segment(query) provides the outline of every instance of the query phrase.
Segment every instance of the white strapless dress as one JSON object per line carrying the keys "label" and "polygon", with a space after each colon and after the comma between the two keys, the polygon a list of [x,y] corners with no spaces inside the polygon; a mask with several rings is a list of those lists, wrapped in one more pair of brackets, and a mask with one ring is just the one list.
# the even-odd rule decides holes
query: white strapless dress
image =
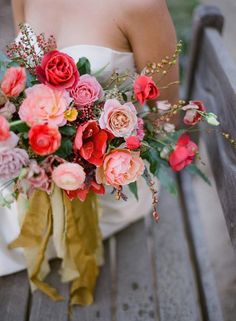
{"label": "white strapless dress", "polygon": [[[110,194],[108,189],[106,195],[99,197],[99,200],[102,212],[100,223],[102,234],[104,239],[126,227],[133,222],[150,213],[152,206],[152,197],[149,189],[142,177],[138,183],[139,200],[138,202],[126,186],[124,192],[128,197],[127,201],[121,200],[117,201],[114,196]],[[133,53],[129,52],[121,52],[105,47],[93,45],[76,45],[60,50],[71,56],[77,62],[80,57],[87,57],[91,63],[91,68],[93,73],[99,70],[106,65],[108,65],[99,77],[98,75],[98,80],[102,83],[107,80],[113,71],[117,70],[120,72],[128,70],[135,71],[135,65]],[[11,209],[4,208],[0,208],[0,276],[13,273],[25,269],[26,267],[23,251],[20,249],[9,250],[7,245],[17,237],[20,230],[18,220],[18,216],[16,204],[13,204]],[[56,257],[52,247],[49,257]]]}

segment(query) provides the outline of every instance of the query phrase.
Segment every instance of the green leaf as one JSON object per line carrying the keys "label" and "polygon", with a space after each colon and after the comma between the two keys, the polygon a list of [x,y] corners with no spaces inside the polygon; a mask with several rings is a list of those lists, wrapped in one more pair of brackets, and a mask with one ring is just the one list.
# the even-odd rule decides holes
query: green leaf
{"label": "green leaf", "polygon": [[173,174],[170,168],[166,167],[161,164],[160,165],[157,172],[157,176],[160,181],[161,185],[172,195],[176,197],[178,193],[177,191],[177,187],[175,179]]}
{"label": "green leaf", "polygon": [[78,70],[80,74],[81,75],[86,74],[90,74],[91,72],[91,66],[89,60],[85,57],[81,57],[83,58],[80,58],[76,65]]}
{"label": "green leaf", "polygon": [[186,170],[201,177],[210,187],[211,185],[211,183],[207,176],[194,164],[190,164],[190,165],[186,167]]}
{"label": "green leaf", "polygon": [[66,125],[67,126],[60,127],[59,130],[61,134],[67,136],[71,137],[71,136],[75,135],[76,131],[76,128],[75,127]]}
{"label": "green leaf", "polygon": [[19,120],[20,121],[16,120],[18,121],[12,121],[14,122],[10,123],[10,129],[13,131],[17,131],[19,133],[24,133],[29,131],[29,129],[28,125],[24,122]]}
{"label": "green leaf", "polygon": [[64,139],[66,140],[62,140],[60,148],[57,150],[55,154],[59,156],[59,157],[66,158],[70,155],[71,155],[72,151],[72,143],[70,139]]}
{"label": "green leaf", "polygon": [[134,195],[138,202],[139,199],[138,194],[137,182],[133,182],[132,184],[131,182],[128,186],[130,190]]}

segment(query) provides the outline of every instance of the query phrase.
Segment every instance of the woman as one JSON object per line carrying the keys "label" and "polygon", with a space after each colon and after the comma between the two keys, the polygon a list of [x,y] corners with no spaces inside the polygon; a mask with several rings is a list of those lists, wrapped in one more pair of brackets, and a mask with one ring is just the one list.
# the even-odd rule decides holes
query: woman
{"label": "woman", "polygon": [[[174,28],[167,7],[165,0],[121,0],[117,1],[103,0],[66,0],[12,0],[14,19],[17,33],[19,23],[28,22],[37,34],[43,32],[47,35],[53,34],[57,40],[58,48],[71,56],[77,61],[79,57],[84,56],[88,57],[91,63],[92,71],[95,71],[108,64],[104,72],[100,77],[100,82],[105,81],[115,68],[120,71],[133,70],[141,71],[146,64],[151,61],[159,62],[162,58],[173,53],[176,45],[176,37]],[[128,190],[124,190],[129,200],[116,202],[113,196],[108,194],[100,199],[103,214],[101,218],[101,228],[104,239],[141,217],[149,213],[151,209],[151,194],[142,178],[139,183],[139,199],[138,203]],[[0,275],[11,273],[24,268],[25,264],[21,253],[12,250],[8,252],[6,244],[15,238],[19,231],[16,212],[13,207],[10,213],[2,209],[2,223],[0,229],[1,244],[0,261],[4,262]],[[164,90],[164,94],[160,99],[175,102],[178,97],[178,89],[176,85]],[[178,67],[174,67],[170,73],[164,78],[163,86],[178,79]]]}

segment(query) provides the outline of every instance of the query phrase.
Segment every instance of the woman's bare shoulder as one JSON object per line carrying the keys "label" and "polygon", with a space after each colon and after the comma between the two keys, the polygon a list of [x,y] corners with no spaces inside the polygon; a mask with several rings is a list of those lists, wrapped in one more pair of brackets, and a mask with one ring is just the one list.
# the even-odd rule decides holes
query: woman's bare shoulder
{"label": "woman's bare shoulder", "polygon": [[122,5],[124,9],[124,13],[139,13],[145,14],[149,12],[156,13],[160,13],[161,10],[165,10],[167,6],[166,5],[166,0],[122,0],[120,1],[124,3]]}

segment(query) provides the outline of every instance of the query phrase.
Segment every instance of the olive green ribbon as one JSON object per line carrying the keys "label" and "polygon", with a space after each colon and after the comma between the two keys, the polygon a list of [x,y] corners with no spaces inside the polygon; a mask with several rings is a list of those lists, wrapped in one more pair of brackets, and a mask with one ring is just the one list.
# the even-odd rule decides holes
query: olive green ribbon
{"label": "olive green ribbon", "polygon": [[49,239],[53,239],[57,255],[62,259],[61,268],[62,282],[72,281],[70,293],[70,304],[76,304],[87,305],[92,303],[94,290],[99,272],[99,266],[102,255],[102,239],[99,227],[97,197],[91,192],[83,203],[78,199],[70,201],[64,192],[55,187],[52,197],[40,190],[35,190],[29,200],[29,205],[25,212],[22,222],[20,234],[17,239],[9,245],[10,248],[23,247],[26,255],[29,278],[33,285],[54,300],[58,301],[65,299],[51,286],[42,280],[49,271],[49,267],[46,256],[46,251],[49,243]]}

